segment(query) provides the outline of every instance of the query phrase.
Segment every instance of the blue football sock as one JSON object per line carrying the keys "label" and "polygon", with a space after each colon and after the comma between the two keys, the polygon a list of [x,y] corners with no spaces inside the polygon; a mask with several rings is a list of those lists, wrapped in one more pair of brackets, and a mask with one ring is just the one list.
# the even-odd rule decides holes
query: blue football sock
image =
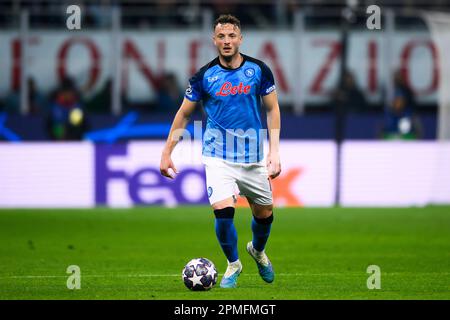
{"label": "blue football sock", "polygon": [[252,242],[254,248],[258,251],[263,251],[266,245],[268,238],[270,234],[273,218],[273,214],[266,218],[261,219],[254,217],[252,221],[251,228],[253,233],[253,237]]}
{"label": "blue football sock", "polygon": [[228,261],[230,262],[234,262],[238,260],[237,239],[237,233],[233,221],[234,213],[235,209],[232,207],[228,207],[223,209],[218,210],[214,210],[214,211],[216,217],[215,222],[215,229],[217,238]]}

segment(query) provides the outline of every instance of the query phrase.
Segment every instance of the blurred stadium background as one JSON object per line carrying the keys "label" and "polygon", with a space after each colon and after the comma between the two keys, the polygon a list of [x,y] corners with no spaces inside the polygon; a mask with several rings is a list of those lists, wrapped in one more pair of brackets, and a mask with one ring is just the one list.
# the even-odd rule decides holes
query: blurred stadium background
{"label": "blurred stadium background", "polygon": [[[414,251],[417,244],[408,237],[403,243],[411,254],[433,252],[435,260],[427,260],[436,267],[434,282],[424,277],[417,285],[416,299],[423,285],[439,286],[440,297],[449,298],[448,275],[449,270],[450,188],[450,65],[446,58],[450,44],[450,6],[446,0],[345,1],[319,0],[189,0],[8,1],[0,0],[0,209],[5,246],[2,250],[4,278],[27,274],[26,250],[34,250],[36,239],[44,239],[45,235],[31,230],[30,223],[54,236],[55,243],[67,238],[52,233],[51,220],[59,221],[54,227],[67,228],[65,218],[41,211],[44,221],[19,209],[83,208],[95,215],[96,207],[127,208],[145,206],[147,212],[163,219],[164,207],[178,208],[175,215],[181,219],[185,205],[207,205],[204,170],[200,162],[200,141],[182,142],[174,152],[174,160],[181,171],[176,180],[170,182],[159,175],[160,153],[190,76],[216,55],[211,40],[213,20],[221,13],[233,13],[242,21],[244,40],[241,52],[264,60],[274,72],[282,113],[281,151],[283,172],[273,183],[275,206],[294,208],[287,212],[305,212],[307,219],[315,220],[308,207],[328,208],[346,216],[335,206],[378,208],[364,217],[373,224],[378,214],[383,216],[385,226],[366,232],[394,232],[388,228],[397,226],[399,234],[417,235],[436,250],[423,247]],[[9,293],[3,292],[3,297],[55,297],[50,293],[34,296],[39,284],[22,296],[23,281],[9,279]],[[81,30],[69,30],[66,25],[68,5],[78,5],[81,10]],[[381,9],[381,29],[369,30],[366,23],[371,14],[366,11],[373,3]],[[82,209],[77,217],[70,211],[61,211],[61,215],[84,221],[72,232],[95,232]],[[352,210],[348,217],[353,222],[342,229],[349,235],[366,220]],[[431,205],[440,206],[427,216],[427,208],[399,212],[400,221],[395,219],[396,211],[384,207],[425,207]],[[195,254],[201,254],[201,245],[173,261],[176,271]],[[334,219],[333,211],[328,211],[311,230],[319,230]],[[51,269],[38,268],[40,274],[57,270],[54,253],[48,253]],[[219,249],[215,247],[212,225],[210,231],[212,258],[220,261]],[[100,235],[107,227],[106,216],[101,213],[98,217]],[[110,233],[101,240],[106,242],[127,237]],[[138,214],[134,227],[150,222]],[[329,238],[330,243],[338,244],[344,233]],[[192,121],[205,119],[199,107]],[[122,244],[124,260],[134,261]],[[13,239],[27,244],[19,249]],[[377,254],[382,257],[386,248],[381,246]],[[345,295],[335,297],[366,297],[366,295]],[[79,259],[89,264],[88,254]],[[124,216],[111,213],[113,220]],[[104,257],[94,251],[90,257]],[[331,296],[311,294],[310,298]],[[159,219],[155,224],[165,230]],[[188,129],[194,134],[193,121]]]}
{"label": "blurred stadium background", "polygon": [[[159,163],[159,152],[190,76],[216,55],[211,40],[211,23],[222,12],[234,13],[241,19],[245,38],[242,51],[266,61],[275,75],[282,111],[282,143],[284,174],[276,185],[278,205],[297,206],[331,206],[337,204],[352,206],[401,206],[450,203],[449,102],[446,83],[450,83],[448,63],[438,57],[446,54],[444,40],[442,47],[435,39],[446,39],[445,14],[449,8],[444,1],[379,1],[381,30],[369,30],[366,24],[370,1],[111,1],[1,1],[0,66],[2,77],[0,84],[0,138],[8,143],[1,143],[1,185],[0,207],[60,207],[108,205],[206,203],[202,169],[196,158],[181,158],[191,170],[172,184],[156,177]],[[81,30],[68,30],[66,7],[77,3],[81,10]],[[110,156],[118,159],[120,170],[127,171],[128,182],[114,175],[106,164]],[[144,195],[145,191],[128,192],[128,187],[143,188],[141,179],[151,179],[149,192],[161,196]],[[80,141],[97,143],[50,144],[56,141]],[[193,120],[202,120],[202,111],[199,107]],[[111,147],[105,149],[98,143],[105,143]],[[135,176],[144,169],[143,177]]]}

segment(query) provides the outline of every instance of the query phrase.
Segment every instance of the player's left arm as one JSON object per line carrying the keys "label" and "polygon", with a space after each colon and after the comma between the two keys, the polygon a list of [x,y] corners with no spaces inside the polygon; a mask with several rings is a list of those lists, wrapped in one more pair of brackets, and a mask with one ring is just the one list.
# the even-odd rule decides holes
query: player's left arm
{"label": "player's left arm", "polygon": [[267,165],[269,176],[273,179],[277,177],[281,172],[281,166],[279,150],[280,132],[281,127],[280,112],[276,90],[273,90],[272,92],[262,97],[263,103],[266,109],[267,117],[267,123],[269,134],[269,152],[267,158]]}

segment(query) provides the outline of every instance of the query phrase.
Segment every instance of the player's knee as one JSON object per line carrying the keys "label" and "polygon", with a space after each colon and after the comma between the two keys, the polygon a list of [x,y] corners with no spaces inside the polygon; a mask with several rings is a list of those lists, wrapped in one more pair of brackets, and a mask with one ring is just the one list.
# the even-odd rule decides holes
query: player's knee
{"label": "player's knee", "polygon": [[259,205],[255,204],[253,207],[253,215],[257,218],[265,219],[273,215],[273,205]]}
{"label": "player's knee", "polygon": [[257,224],[264,225],[268,225],[272,224],[273,220],[274,220],[274,216],[272,210],[269,215],[262,217],[258,217],[254,216],[254,219]]}
{"label": "player's knee", "polygon": [[235,209],[234,207],[224,207],[226,208],[216,209],[215,208],[214,212],[216,219],[234,219]]}

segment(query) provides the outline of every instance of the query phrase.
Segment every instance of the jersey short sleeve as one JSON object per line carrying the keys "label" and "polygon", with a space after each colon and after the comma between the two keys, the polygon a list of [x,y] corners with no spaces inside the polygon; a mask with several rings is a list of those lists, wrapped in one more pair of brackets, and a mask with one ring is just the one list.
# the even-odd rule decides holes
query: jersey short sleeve
{"label": "jersey short sleeve", "polygon": [[189,84],[185,92],[185,96],[188,100],[196,102],[200,101],[202,97],[202,84],[203,76],[204,72],[199,72],[189,79]]}
{"label": "jersey short sleeve", "polygon": [[262,63],[260,67],[261,67],[261,77],[260,96],[264,96],[270,93],[275,90],[275,83],[273,75],[269,67],[264,63]]}

